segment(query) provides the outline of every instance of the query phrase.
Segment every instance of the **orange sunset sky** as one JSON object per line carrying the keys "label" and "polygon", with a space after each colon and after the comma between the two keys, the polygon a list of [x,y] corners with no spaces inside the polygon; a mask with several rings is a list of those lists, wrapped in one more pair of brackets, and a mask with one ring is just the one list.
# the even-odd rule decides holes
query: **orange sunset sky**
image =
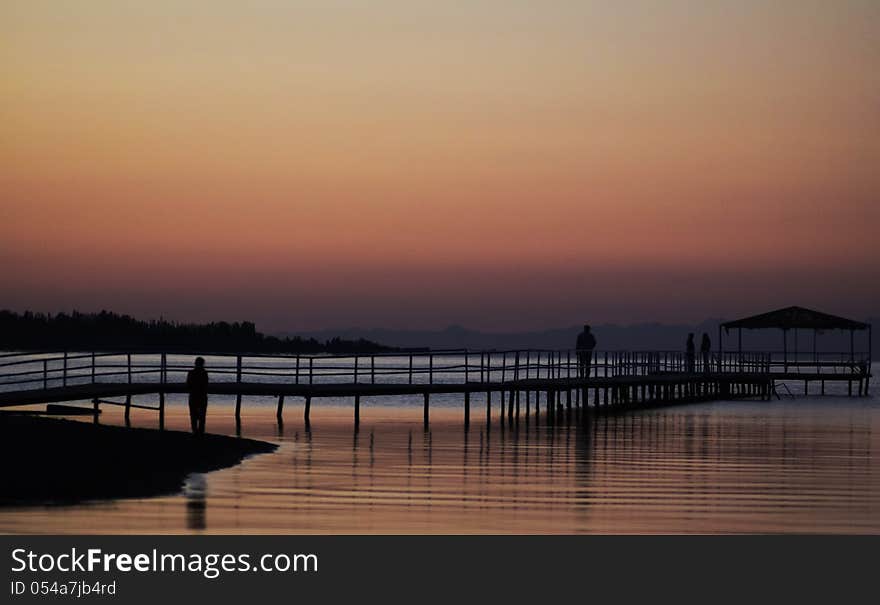
{"label": "orange sunset sky", "polygon": [[0,307],[46,311],[111,309],[147,318],[252,320],[265,330],[300,330],[349,326],[430,328],[455,323],[491,330],[532,329],[591,321],[696,321],[799,304],[860,317],[880,312],[877,260],[880,218],[880,4],[876,0],[780,1],[371,0],[227,1],[1,0],[0,5]]}

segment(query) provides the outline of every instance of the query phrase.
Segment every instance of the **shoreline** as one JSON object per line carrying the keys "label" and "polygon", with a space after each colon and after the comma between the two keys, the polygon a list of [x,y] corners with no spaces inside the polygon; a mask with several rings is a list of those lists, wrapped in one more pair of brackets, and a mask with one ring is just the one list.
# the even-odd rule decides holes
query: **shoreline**
{"label": "shoreline", "polygon": [[123,427],[19,414],[0,413],[0,453],[5,467],[0,507],[75,504],[91,500],[152,497],[177,493],[181,490],[188,475],[218,470],[236,465],[249,456],[276,451],[277,445],[263,441],[212,434],[197,437],[187,432]]}

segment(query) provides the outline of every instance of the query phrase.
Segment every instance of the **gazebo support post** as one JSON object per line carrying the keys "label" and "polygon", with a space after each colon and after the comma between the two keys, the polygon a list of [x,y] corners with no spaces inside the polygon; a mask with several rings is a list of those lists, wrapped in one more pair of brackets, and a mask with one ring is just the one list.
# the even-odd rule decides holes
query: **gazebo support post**
{"label": "gazebo support post", "polygon": [[873,360],[872,353],[872,337],[871,326],[869,323],[867,332],[868,338],[868,348],[867,371],[867,375],[865,379],[865,386],[864,391],[866,397],[869,393],[869,387],[870,379],[872,372],[872,364]]}
{"label": "gazebo support post", "polygon": [[742,330],[741,326],[738,330],[738,348],[737,363],[737,367],[736,365],[738,371],[742,371],[742,365],[743,361],[742,356]]}
{"label": "gazebo support post", "polygon": [[783,336],[783,354],[784,372],[787,373],[788,371],[788,367],[787,344],[787,331],[784,327],[782,330]]}
{"label": "gazebo support post", "polygon": [[816,345],[817,338],[817,334],[818,330],[814,328],[813,333],[813,361],[818,364],[817,349],[817,343]]}

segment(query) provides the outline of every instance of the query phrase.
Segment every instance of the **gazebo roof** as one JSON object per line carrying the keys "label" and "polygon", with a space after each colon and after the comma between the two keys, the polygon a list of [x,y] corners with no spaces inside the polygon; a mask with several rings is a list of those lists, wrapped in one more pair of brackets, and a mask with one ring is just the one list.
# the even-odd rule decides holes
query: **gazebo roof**
{"label": "gazebo roof", "polygon": [[789,329],[842,330],[864,330],[870,326],[866,323],[857,321],[796,306],[789,307],[721,324],[727,330],[732,328],[749,329],[769,329],[773,328],[785,330]]}

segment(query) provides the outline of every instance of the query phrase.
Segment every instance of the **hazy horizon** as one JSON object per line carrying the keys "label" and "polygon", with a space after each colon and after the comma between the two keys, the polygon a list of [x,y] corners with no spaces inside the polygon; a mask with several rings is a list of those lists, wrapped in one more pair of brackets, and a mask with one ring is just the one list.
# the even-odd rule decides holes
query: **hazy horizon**
{"label": "hazy horizon", "polygon": [[0,118],[0,306],[18,310],[109,309],[137,316],[193,321],[249,319],[266,331],[306,331],[347,326],[424,329],[456,324],[489,331],[535,330],[583,323],[692,322],[708,317],[738,317],[795,304],[861,319],[880,310],[880,282],[875,279],[880,182],[880,4],[866,0],[606,2],[479,0],[467,3],[388,0],[306,0],[300,2],[94,1],[5,1],[0,9],[4,106]]}
{"label": "hazy horizon", "polygon": [[[435,324],[419,326],[405,326],[342,324],[300,329],[288,328],[283,325],[276,327],[264,324],[252,317],[239,317],[235,316],[217,317],[201,320],[161,315],[127,313],[116,309],[88,309],[78,308],[66,309],[0,308],[0,311],[11,311],[20,314],[26,312],[41,313],[53,315],[60,314],[82,313],[87,314],[105,311],[122,315],[127,314],[139,321],[155,321],[162,320],[180,323],[196,323],[225,322],[229,323],[252,322],[258,332],[269,335],[282,336],[293,336],[300,335],[311,336],[320,335],[329,337],[335,333],[342,335],[347,332],[369,332],[434,333],[441,334],[449,332],[463,331],[490,336],[496,335],[500,336],[522,334],[543,334],[578,329],[586,322],[595,327],[606,328],[611,327],[627,330],[655,327],[667,328],[696,327],[709,325],[716,326],[719,321],[728,321],[741,318],[740,316],[712,316],[708,315],[674,321],[663,321],[656,319],[642,319],[626,321],[597,321],[587,317],[582,320],[568,323],[551,323],[541,326],[518,325],[508,329],[487,329],[480,326],[441,321]],[[863,316],[852,316],[848,318],[860,321],[868,321],[880,319],[880,313],[870,313]],[[743,316],[774,310],[776,308],[757,311]],[[827,312],[827,309],[814,309]]]}

